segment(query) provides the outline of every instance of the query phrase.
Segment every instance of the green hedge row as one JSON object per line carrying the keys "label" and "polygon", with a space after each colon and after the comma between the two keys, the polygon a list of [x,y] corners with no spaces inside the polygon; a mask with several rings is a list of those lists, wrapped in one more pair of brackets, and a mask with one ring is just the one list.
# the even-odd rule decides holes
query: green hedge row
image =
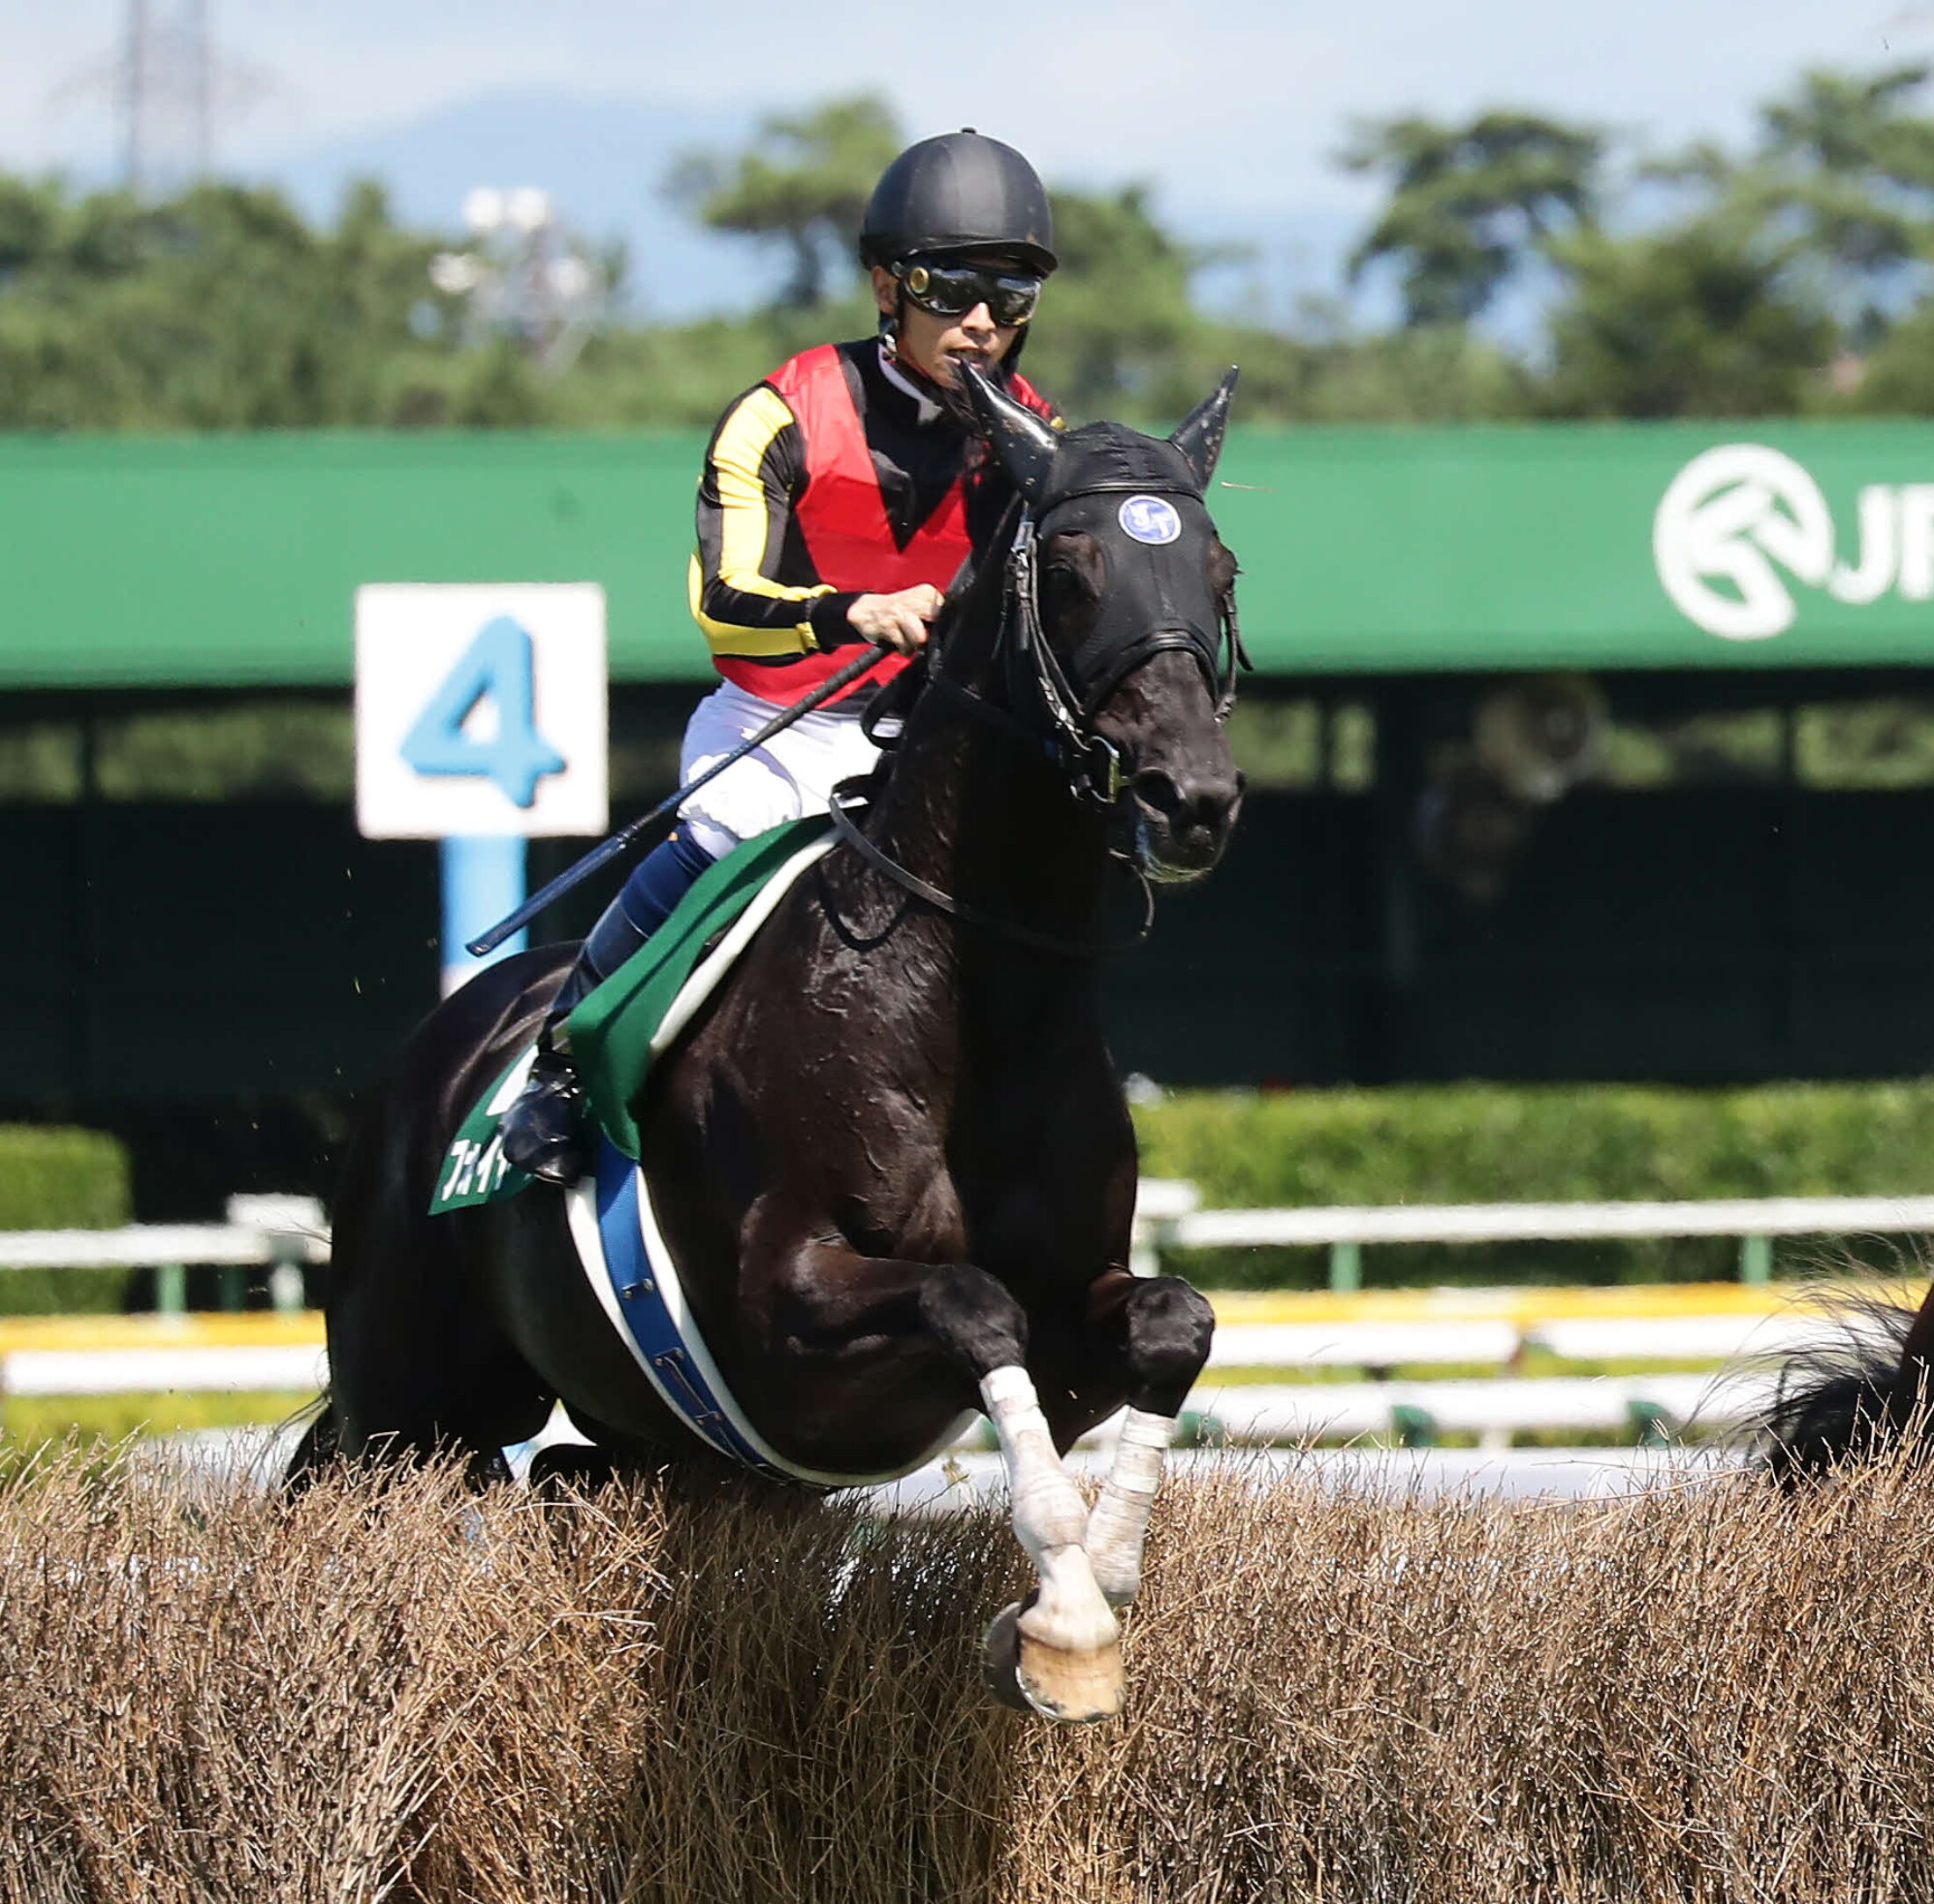
{"label": "green hedge row", "polygon": [[[1788,1195],[1918,1194],[1934,1191],[1934,1079],[1868,1085],[1791,1085],[1722,1091],[1599,1086],[1559,1088],[1473,1086],[1273,1094],[1187,1093],[1136,1108],[1145,1174],[1196,1181],[1207,1207],[1676,1199]],[[1737,1253],[1726,1239],[1680,1239],[1645,1244],[1378,1248],[1364,1253],[1369,1283],[1682,1280],[1732,1275]],[[1203,1280],[1233,1286],[1292,1286],[1322,1281],[1323,1260],[1317,1251],[1203,1252],[1190,1266]],[[1817,1266],[1819,1246],[1782,1246],[1781,1270]],[[1867,1257],[1892,1257],[1887,1245]]]}
{"label": "green hedge row", "polygon": [[[128,1160],[121,1143],[108,1135],[76,1129],[0,1125],[0,1230],[116,1227],[131,1220]],[[109,1312],[119,1309],[129,1271],[110,1269],[71,1271],[0,1271],[0,1313]]]}

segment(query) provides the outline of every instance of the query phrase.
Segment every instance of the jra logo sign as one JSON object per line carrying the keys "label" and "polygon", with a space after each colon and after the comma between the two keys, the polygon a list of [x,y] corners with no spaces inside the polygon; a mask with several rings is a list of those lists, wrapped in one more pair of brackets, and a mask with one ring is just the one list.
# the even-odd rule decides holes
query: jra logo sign
{"label": "jra logo sign", "polygon": [[593,585],[372,585],[358,591],[356,614],[357,802],[360,830],[368,838],[602,833],[607,824],[604,599]]}
{"label": "jra logo sign", "polygon": [[1725,639],[1747,640],[1776,636],[1793,624],[1797,607],[1787,578],[1854,607],[1872,603],[1892,590],[1909,601],[1934,599],[1934,484],[1869,485],[1858,492],[1858,558],[1850,564],[1836,556],[1836,527],[1821,490],[1803,465],[1778,451],[1759,445],[1736,444],[1712,449],[1693,459],[1675,477],[1659,503],[1654,523],[1654,555],[1659,579],[1676,607],[1698,626]]}

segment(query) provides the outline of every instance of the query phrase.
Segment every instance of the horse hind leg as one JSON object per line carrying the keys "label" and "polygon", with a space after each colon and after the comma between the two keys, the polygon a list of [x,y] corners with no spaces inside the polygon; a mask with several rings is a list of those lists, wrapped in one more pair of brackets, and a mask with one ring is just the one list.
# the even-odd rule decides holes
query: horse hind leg
{"label": "horse hind leg", "polygon": [[[500,1326],[488,1303],[484,1254],[463,1246],[468,1236],[456,1216],[430,1217],[411,1210],[384,1230],[368,1223],[351,1232],[352,1248],[341,1251],[328,1305],[331,1421],[339,1454],[353,1463],[402,1466],[454,1456],[463,1457],[471,1485],[488,1486],[507,1476],[501,1450],[535,1435],[549,1413],[553,1397]],[[459,1213],[494,1222],[501,1210]]]}
{"label": "horse hind leg", "polygon": [[[331,1392],[325,1388],[316,1403],[307,1406],[309,1417],[283,1468],[278,1486],[286,1499],[293,1499],[303,1493],[340,1461],[339,1430],[334,1414]],[[301,1411],[283,1424],[283,1432],[302,1419]]]}

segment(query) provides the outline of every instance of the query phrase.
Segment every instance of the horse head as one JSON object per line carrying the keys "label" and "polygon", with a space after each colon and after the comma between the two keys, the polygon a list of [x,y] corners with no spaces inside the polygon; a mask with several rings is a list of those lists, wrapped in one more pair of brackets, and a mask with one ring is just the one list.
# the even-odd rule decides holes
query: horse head
{"label": "horse head", "polygon": [[1014,600],[1008,686],[1011,701],[1034,700],[1080,793],[1107,808],[1116,846],[1153,878],[1174,882],[1200,878],[1219,860],[1236,818],[1242,788],[1225,731],[1240,652],[1232,613],[1236,559],[1219,538],[1203,499],[1222,446],[1235,372],[1167,439],[1152,438],[1116,423],[1098,423],[1063,434],[970,367],[962,375],[976,417],[1029,512],[1012,556]]}

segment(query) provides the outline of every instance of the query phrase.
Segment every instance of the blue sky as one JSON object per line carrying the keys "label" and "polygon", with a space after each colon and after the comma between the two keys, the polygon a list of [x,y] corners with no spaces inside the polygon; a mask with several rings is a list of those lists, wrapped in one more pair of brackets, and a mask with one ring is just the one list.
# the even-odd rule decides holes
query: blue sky
{"label": "blue sky", "polygon": [[[1876,0],[1077,0],[1030,6],[1007,0],[921,9],[903,0],[735,0],[731,6],[549,0],[210,0],[218,37],[229,58],[260,82],[256,100],[221,127],[219,150],[230,166],[320,193],[327,179],[372,163],[416,171],[397,180],[411,214],[454,218],[433,204],[457,174],[502,160],[559,192],[587,223],[644,236],[661,258],[660,285],[690,287],[643,165],[714,131],[729,144],[758,111],[868,87],[885,92],[916,135],[969,122],[1023,147],[1051,178],[1091,185],[1152,180],[1165,209],[1205,236],[1249,230],[1265,240],[1261,274],[1277,287],[1327,267],[1372,193],[1328,163],[1353,117],[1417,109],[1450,116],[1499,103],[1534,105],[1659,143],[1743,134],[1753,106],[1811,62],[1861,69],[1934,54],[1934,5]],[[76,80],[105,66],[123,11],[120,0],[0,0],[0,165],[100,171],[112,155],[107,95]],[[537,178],[575,102],[585,106],[576,156]],[[708,256],[730,273],[744,257],[711,243]]]}

